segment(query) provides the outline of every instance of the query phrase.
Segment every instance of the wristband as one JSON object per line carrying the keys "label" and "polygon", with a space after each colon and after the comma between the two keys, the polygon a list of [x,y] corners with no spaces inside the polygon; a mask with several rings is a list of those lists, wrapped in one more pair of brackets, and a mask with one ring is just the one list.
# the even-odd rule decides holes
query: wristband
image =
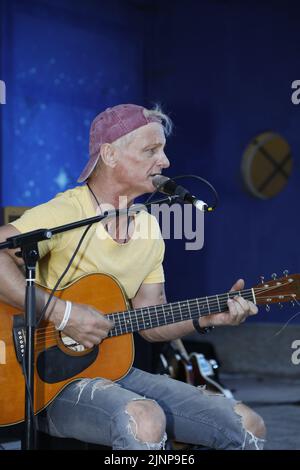
{"label": "wristband", "polygon": [[199,323],[199,319],[198,318],[193,320],[193,325],[196,331],[200,334],[205,334],[209,332],[213,329],[214,329],[214,326],[204,327],[200,327]]}
{"label": "wristband", "polygon": [[66,301],[66,305],[64,315],[62,320],[59,326],[55,328],[57,329],[55,330],[61,331],[65,328],[69,319],[71,312],[72,307],[72,303],[70,301]]}

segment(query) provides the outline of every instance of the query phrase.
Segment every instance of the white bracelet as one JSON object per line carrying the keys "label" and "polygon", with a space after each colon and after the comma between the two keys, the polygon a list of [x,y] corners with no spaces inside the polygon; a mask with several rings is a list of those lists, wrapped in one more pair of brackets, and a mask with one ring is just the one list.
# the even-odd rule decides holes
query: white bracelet
{"label": "white bracelet", "polygon": [[72,307],[72,303],[70,301],[66,301],[66,305],[64,315],[62,320],[59,326],[55,328],[57,329],[55,330],[61,331],[65,328],[69,319],[71,312]]}

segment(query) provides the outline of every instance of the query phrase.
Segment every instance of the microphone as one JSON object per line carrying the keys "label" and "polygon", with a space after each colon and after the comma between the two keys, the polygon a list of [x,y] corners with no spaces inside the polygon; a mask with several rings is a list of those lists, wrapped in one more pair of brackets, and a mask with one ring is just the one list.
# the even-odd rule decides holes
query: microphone
{"label": "microphone", "polygon": [[186,189],[178,184],[173,180],[165,176],[161,175],[155,175],[152,180],[153,185],[158,191],[171,196],[176,195],[184,202],[192,204],[199,210],[204,211],[208,211],[208,206],[204,201],[199,200]]}

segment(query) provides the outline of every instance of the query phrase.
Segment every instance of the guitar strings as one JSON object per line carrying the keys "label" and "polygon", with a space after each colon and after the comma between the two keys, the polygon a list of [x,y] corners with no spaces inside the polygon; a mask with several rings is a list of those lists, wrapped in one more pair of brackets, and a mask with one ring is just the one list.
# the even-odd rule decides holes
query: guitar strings
{"label": "guitar strings", "polygon": [[[117,334],[115,335],[112,334],[108,336],[118,336],[136,331],[135,328],[140,329],[143,328],[136,328],[139,326],[139,322],[135,319],[136,325],[133,325],[131,320],[130,328],[131,326],[131,331],[127,330],[128,323],[120,321],[118,325],[117,323],[111,331],[113,332],[115,330]],[[54,329],[51,333],[51,331],[42,338],[38,338],[35,345],[42,345],[42,351],[44,348],[44,342],[52,339],[56,341],[58,333]],[[150,328],[155,327],[161,325],[159,321],[165,319],[165,315],[157,315],[158,318],[152,317],[152,322],[149,317],[150,324]],[[175,323],[186,320],[182,318],[182,312],[176,312],[172,317],[174,321],[165,323],[168,324]],[[198,315],[190,317],[189,315],[188,319],[193,318],[198,318]],[[81,344],[74,340],[74,345]],[[152,324],[158,321],[157,325]],[[66,347],[70,347],[72,345],[66,345]],[[118,329],[120,329],[120,333],[118,333]],[[146,326],[144,322],[144,326]]]}
{"label": "guitar strings", "polygon": [[[143,320],[144,327],[146,328],[147,318],[144,322],[145,316],[145,311],[135,312],[135,317],[131,315],[134,311],[129,311],[113,314],[108,314],[114,316],[118,315],[116,323],[114,327],[111,331],[116,331],[120,329],[122,334],[130,333],[131,331],[142,324],[139,320]],[[187,319],[193,318],[193,316],[198,319],[199,315],[199,311],[197,306],[197,315],[191,314],[190,308],[176,306],[172,311],[167,313],[168,314],[172,313],[172,319],[175,321],[166,323],[164,324],[173,323],[186,320],[182,316],[187,313],[189,314]],[[166,311],[161,314],[151,311],[155,314],[151,318],[149,309],[153,309],[153,307],[146,308],[148,311],[148,324],[149,328],[158,326],[161,324],[160,320],[166,320]],[[39,332],[39,337],[37,343],[51,338],[56,339],[58,332],[54,329],[44,333]],[[227,307],[226,303],[222,306],[225,312]],[[130,331],[126,328],[129,326],[130,327]],[[120,315],[123,315],[123,318],[120,318]],[[273,297],[269,296],[265,299]],[[285,297],[288,296],[290,297],[290,295],[285,295]],[[133,322],[137,324],[135,326]],[[157,322],[157,324],[152,325]],[[274,298],[278,296],[274,296]],[[125,317],[127,314],[127,318]]]}
{"label": "guitar strings", "polygon": [[[126,326],[126,321],[132,319],[132,314],[141,319],[143,319],[145,312],[144,310],[147,309],[148,317],[153,312],[157,317],[158,313],[154,310],[156,306],[151,306],[149,307],[145,307],[141,309],[131,310],[127,311],[108,314],[114,317],[114,320],[119,321],[120,327],[122,327],[122,322],[124,322],[123,326]],[[209,304],[208,303],[208,298],[215,298],[216,296],[207,297],[207,301],[202,300],[202,305],[207,303],[209,307],[207,311],[213,310],[218,307],[220,303],[228,302],[226,301],[230,296],[234,296],[242,292],[244,297],[246,297],[247,293],[251,294],[251,300],[252,298],[252,289],[248,289],[243,291],[236,291],[225,294],[219,295],[219,303],[215,301]],[[171,306],[171,313],[186,313],[186,304],[189,310],[196,305],[198,309],[200,297],[199,299],[194,299],[191,301],[176,302],[168,305]],[[267,291],[277,288],[276,286],[272,286],[267,288],[258,288],[254,290]],[[159,318],[164,318],[165,313],[163,310],[163,315]],[[165,304],[161,304],[156,307],[161,307]],[[38,331],[37,334],[43,334],[42,332]],[[226,303],[223,307],[227,307]],[[123,315],[122,319],[119,315]],[[125,314],[128,318],[124,318]],[[37,329],[42,331],[42,328]],[[44,330],[48,328],[45,326]]]}
{"label": "guitar strings", "polygon": [[[210,305],[213,309],[217,304],[218,306],[218,302],[216,299],[215,301],[211,303],[209,299],[212,299],[218,297],[219,301],[219,302],[224,302],[224,300],[228,301],[228,296],[233,296],[233,297],[238,294],[243,296],[244,298],[247,293],[251,294],[251,299],[252,297],[252,289],[246,289],[246,290],[230,292],[225,294],[222,294],[218,296],[214,295],[203,298],[198,298],[189,300],[170,303],[167,305],[174,305],[175,308],[177,305],[187,303],[187,302],[191,305],[195,302],[199,303],[199,301],[200,301],[206,305],[208,301]],[[109,314],[112,315],[116,315],[114,316],[120,315],[125,313],[123,312],[113,312]],[[49,327],[42,327],[35,330],[38,331],[46,330]],[[135,310],[128,310],[131,312],[137,311],[138,315],[139,314],[138,310],[143,310],[141,309],[137,309]],[[148,307],[144,307],[144,309],[146,308],[150,308],[154,309],[155,307],[156,306],[152,306]],[[159,304],[158,307],[161,307],[162,304]],[[126,314],[129,311],[125,311]],[[203,300],[203,299],[207,299],[208,300]]]}
{"label": "guitar strings", "polygon": [[[127,319],[123,313],[124,318],[120,318],[120,317],[116,319],[114,328],[110,331],[114,331],[118,332],[119,328],[122,334],[129,333],[135,330],[143,329],[142,326],[146,329],[155,327],[159,326],[163,324],[174,323],[192,318],[199,318],[199,313],[198,308],[195,314],[190,309],[176,309],[176,311],[168,312],[167,315],[169,315],[172,313],[173,322],[166,321],[166,313],[160,314],[151,315],[148,312],[148,318],[140,315],[135,318],[127,313]],[[53,338],[57,336],[58,332],[54,329],[44,333],[40,333],[36,339],[45,341],[47,339]],[[225,303],[223,306],[225,312],[227,306]],[[186,314],[186,319],[182,317]]]}
{"label": "guitar strings", "polygon": [[[216,296],[212,296],[207,298],[207,300],[202,300],[203,298],[194,299],[187,301],[174,302],[167,304],[161,304],[154,306],[144,307],[137,309],[133,309],[122,312],[114,312],[107,314],[113,316],[116,318],[121,315],[125,315],[132,314],[136,315],[142,318],[145,312],[143,312],[147,309],[149,315],[149,309],[153,310],[153,313],[156,314],[155,306],[156,307],[160,308],[164,305],[166,309],[166,305],[170,306],[170,310],[173,311],[182,309],[186,307],[186,305],[194,309],[194,306],[199,307],[199,304],[205,307],[209,302],[209,308],[213,309],[218,306],[218,302],[214,300],[214,302],[210,302],[209,299]],[[229,294],[222,294],[219,298],[219,303],[221,303],[228,300]],[[50,328],[48,327],[37,328],[37,334],[43,330]],[[251,294],[251,300],[252,298],[252,294],[249,288],[248,290],[248,294],[243,294],[244,297],[249,294]],[[238,293],[230,293],[233,297]],[[201,304],[199,303],[201,299]]]}
{"label": "guitar strings", "polygon": [[[233,297],[238,294],[240,295],[243,294],[244,299],[249,293],[250,295],[249,300],[253,300],[252,297],[252,289],[248,289],[241,291],[235,291],[223,294],[219,296],[213,295],[215,296],[205,297],[206,301],[201,298],[193,299],[189,301],[183,301],[166,304],[170,306],[171,312],[176,314],[177,311],[182,312],[187,306],[189,310],[195,306],[199,309],[199,301],[202,301],[201,306],[205,307],[207,303],[208,307],[207,312],[208,310],[209,314],[211,309],[216,311],[213,313],[222,313],[217,311],[217,307],[222,303],[227,302],[228,298]],[[131,320],[133,314],[137,317],[143,318],[145,314],[144,310],[147,309],[148,316],[152,313],[157,316],[158,314],[155,307],[162,308],[164,304],[160,304],[157,306],[153,306],[145,307],[140,309],[132,310],[122,312],[118,312],[107,314],[115,317],[112,319],[118,321],[121,325],[123,320],[125,327],[129,320]],[[256,293],[272,290],[278,288],[278,286],[267,286],[269,287],[255,288]],[[37,335],[43,335],[42,330],[46,330],[50,327],[37,328]],[[212,302],[208,301],[213,298],[219,300],[215,300]],[[163,309],[163,314],[161,318],[164,318],[165,312]],[[120,315],[123,315],[123,318],[120,318]],[[125,315],[130,318],[124,318]],[[226,303],[223,307],[227,307]],[[184,310],[185,314],[186,310]]]}
{"label": "guitar strings", "polygon": [[[138,321],[134,320],[135,326],[131,320],[130,324],[121,322],[115,324],[114,328],[112,329],[108,335],[108,337],[115,336],[119,336],[123,334],[131,333],[138,330],[142,329],[141,324],[139,325]],[[149,321],[148,326],[143,322],[145,327],[144,329],[152,328],[166,324],[176,323],[184,320],[181,315],[173,315],[172,317],[173,321],[165,323],[159,321],[160,320],[165,320],[165,317],[161,316],[158,316],[158,322],[156,325],[157,320],[154,316],[151,321],[149,317]],[[53,332],[50,331],[42,337],[36,339],[36,345],[44,345],[45,341],[55,340],[55,345],[57,341],[57,332],[53,331]],[[189,315],[188,319],[193,318],[198,318],[198,314],[197,316],[191,317]],[[74,345],[81,344],[74,340]],[[70,347],[72,345],[66,345],[66,347]],[[129,331],[127,330],[129,325]]]}
{"label": "guitar strings", "polygon": [[[199,304],[204,307],[208,308],[208,310],[217,308],[222,302],[225,306],[229,296],[233,297],[239,293],[239,294],[243,293],[243,298],[250,294],[249,300],[252,299],[252,291],[253,290],[249,289],[244,291],[237,291],[226,294],[219,295],[219,302],[215,300],[212,303],[208,300],[217,296],[211,296],[204,299],[208,299],[203,301],[203,298],[191,299],[193,300],[175,302],[167,304],[161,304],[154,306],[145,307],[137,309],[133,309],[122,312],[115,312],[107,314],[106,316],[112,316],[118,320],[124,321],[124,318],[117,318],[121,316],[121,315],[138,316],[142,319],[144,315],[146,309],[148,315],[151,313],[157,314],[156,307],[163,310],[163,306],[166,308],[170,308],[171,312],[174,313],[182,311],[188,307],[194,308],[195,306],[199,309]],[[50,327],[43,327],[36,330],[37,334]],[[165,307],[167,305],[170,307]],[[206,306],[209,305],[209,308]],[[163,314],[164,317],[164,311]]]}
{"label": "guitar strings", "polygon": [[[55,330],[51,331],[42,338],[36,339],[36,353],[40,353],[43,349],[44,351],[45,341],[50,341],[51,339],[55,340],[56,345],[56,341],[58,332]],[[132,330],[128,332],[127,329],[127,325],[121,321],[118,325],[115,325],[112,331],[120,328],[120,333],[117,332],[117,335],[110,335],[113,336],[120,336],[121,334],[125,334],[133,332],[135,327],[139,327],[139,323],[135,319],[136,325],[131,324]],[[182,318],[182,311],[177,315],[178,311],[171,317],[175,320],[169,324],[184,321]],[[160,325],[159,320],[165,319],[165,315],[157,315],[157,320],[154,316],[151,320],[158,321],[158,325],[153,325],[150,319],[149,320],[152,328]],[[74,344],[65,345],[66,348],[79,345],[81,344],[74,340]],[[123,326],[125,326],[126,331],[123,331]],[[198,319],[198,315],[194,317]],[[193,316],[188,318],[194,318]],[[145,323],[143,321],[144,325],[145,327]],[[62,343],[64,341],[61,339]],[[276,298],[276,296],[273,297]]]}

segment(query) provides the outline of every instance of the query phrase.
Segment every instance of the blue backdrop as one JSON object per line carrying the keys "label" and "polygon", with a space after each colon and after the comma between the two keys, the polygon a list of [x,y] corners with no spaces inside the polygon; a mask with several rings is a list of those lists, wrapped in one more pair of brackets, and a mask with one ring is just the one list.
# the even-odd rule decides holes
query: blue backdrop
{"label": "blue backdrop", "polygon": [[[159,101],[175,121],[175,130],[167,149],[172,165],[167,174],[194,173],[204,176],[215,185],[220,195],[220,204],[216,212],[205,217],[205,247],[200,251],[184,251],[184,240],[167,241],[166,263],[167,293],[170,300],[223,292],[239,277],[244,277],[249,287],[259,281],[259,275],[269,276],[274,271],[280,274],[286,267],[292,272],[299,272],[299,264],[297,203],[299,198],[299,149],[298,128],[300,108],[291,103],[291,82],[297,78],[300,37],[299,24],[300,8],[275,1],[255,1],[235,2],[203,1],[107,0],[80,2],[68,0],[0,0],[1,14],[1,80],[5,80],[7,89],[7,104],[1,107],[1,205],[35,205],[53,197],[56,193],[73,186],[88,156],[88,132],[91,119],[104,108],[122,102],[132,102],[148,105]],[[251,138],[269,128],[283,135],[290,144],[294,161],[293,174],[286,189],[274,199],[266,201],[256,200],[244,191],[240,174],[241,155]],[[296,310],[273,307],[270,313],[262,311],[255,321],[286,321]],[[186,182],[201,198],[208,195],[202,186]]]}
{"label": "blue backdrop", "polygon": [[125,101],[143,101],[143,44],[141,40],[144,15],[120,1],[98,2],[87,3],[70,1],[31,1],[2,1],[3,34],[2,39],[3,65],[3,77],[7,84],[8,103],[3,108],[3,168],[2,205],[28,205],[37,204],[51,197],[60,190],[73,186],[88,155],[88,135],[91,118],[105,107]]}

